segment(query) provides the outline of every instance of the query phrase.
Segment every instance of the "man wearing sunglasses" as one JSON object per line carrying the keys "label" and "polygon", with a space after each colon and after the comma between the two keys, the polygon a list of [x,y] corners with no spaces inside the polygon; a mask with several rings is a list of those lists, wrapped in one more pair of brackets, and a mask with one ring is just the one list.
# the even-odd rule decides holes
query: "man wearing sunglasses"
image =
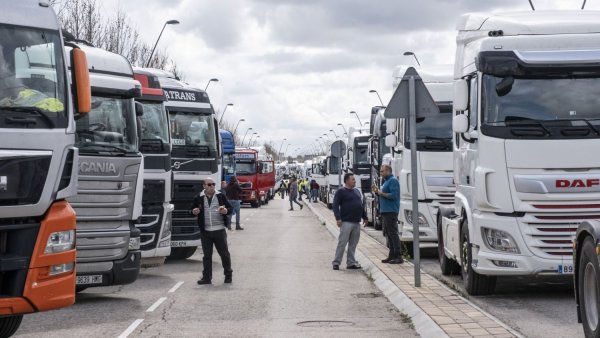
{"label": "man wearing sunglasses", "polygon": [[204,182],[204,190],[194,198],[191,211],[193,215],[197,216],[200,229],[203,254],[203,274],[201,279],[196,282],[200,285],[212,283],[212,264],[213,244],[221,258],[225,276],[224,283],[232,283],[231,257],[228,249],[226,228],[229,224],[229,216],[233,210],[225,195],[215,190],[215,182],[210,178],[206,178]]}

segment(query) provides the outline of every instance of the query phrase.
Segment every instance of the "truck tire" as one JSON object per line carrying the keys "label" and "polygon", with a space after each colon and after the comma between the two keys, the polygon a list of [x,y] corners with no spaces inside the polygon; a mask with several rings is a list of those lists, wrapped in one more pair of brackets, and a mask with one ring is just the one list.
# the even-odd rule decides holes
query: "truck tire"
{"label": "truck tire", "polygon": [[402,246],[402,252],[403,256],[406,256],[413,260],[414,256],[414,246],[412,241],[408,241],[404,242],[401,242]]}
{"label": "truck tire", "polygon": [[4,338],[5,337],[9,337],[13,335],[18,329],[22,321],[23,315],[13,315],[15,316],[1,317],[0,320],[0,337]]}
{"label": "truck tire", "polygon": [[173,248],[172,246],[170,256],[168,256],[167,260],[183,260],[189,258],[196,252],[197,248],[198,247],[187,247]]}
{"label": "truck tire", "polygon": [[598,282],[600,278],[600,268],[595,250],[595,246],[592,237],[588,237],[584,240],[579,259],[577,275],[578,279],[578,296],[580,303],[581,318],[585,335],[585,337],[600,337],[600,322],[599,318],[600,310],[600,291]]}
{"label": "truck tire", "polygon": [[252,208],[258,208],[260,205],[259,201],[251,201],[251,203],[250,203]]}
{"label": "truck tire", "polygon": [[87,286],[77,285],[75,291],[76,289],[76,293],[79,293],[87,289],[89,287]]}
{"label": "truck tire", "polygon": [[437,219],[437,224],[438,246],[438,256],[441,270],[442,274],[446,276],[453,275],[458,275],[461,271],[460,267],[456,261],[446,256],[444,248],[444,243],[442,231],[442,216],[438,212]]}
{"label": "truck tire", "polygon": [[473,270],[471,263],[472,261],[472,248],[469,237],[468,222],[465,216],[461,229],[461,252],[460,250],[462,264],[461,273],[465,289],[469,295],[486,295],[490,294],[494,291],[496,282],[496,276],[487,276],[479,274]]}
{"label": "truck tire", "polygon": [[382,222],[379,216],[375,215],[373,219],[373,226],[375,230],[382,230],[383,228]]}

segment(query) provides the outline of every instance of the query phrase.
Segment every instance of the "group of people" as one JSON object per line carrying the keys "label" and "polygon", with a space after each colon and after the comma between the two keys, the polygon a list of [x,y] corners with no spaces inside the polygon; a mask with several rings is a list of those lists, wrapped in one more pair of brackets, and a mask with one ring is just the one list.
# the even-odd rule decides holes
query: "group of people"
{"label": "group of people", "polygon": [[[356,180],[351,172],[344,175],[344,187],[336,191],[333,202],[333,210],[337,224],[340,229],[337,246],[333,263],[333,270],[338,270],[343,258],[344,250],[348,246],[346,269],[362,269],[355,256],[356,248],[360,238],[360,222],[366,225],[368,218],[363,207],[362,192],[356,188]],[[387,258],[382,259],[382,263],[395,264],[403,264],[401,245],[398,230],[398,217],[400,206],[400,186],[398,181],[392,174],[392,168],[388,165],[382,165],[380,171],[383,182],[381,188],[374,186],[372,190],[379,198],[379,206],[383,221],[383,232],[387,239],[389,253]]]}
{"label": "group of people", "polygon": [[280,194],[282,199],[285,198],[286,192],[289,196],[291,193],[291,186],[294,182],[297,186],[295,190],[297,190],[297,199],[301,202],[303,193],[309,201],[314,202],[318,202],[319,184],[314,180],[309,181],[307,178],[303,179],[302,178],[298,179],[294,176],[289,183],[284,179],[282,179],[277,190],[278,190]]}

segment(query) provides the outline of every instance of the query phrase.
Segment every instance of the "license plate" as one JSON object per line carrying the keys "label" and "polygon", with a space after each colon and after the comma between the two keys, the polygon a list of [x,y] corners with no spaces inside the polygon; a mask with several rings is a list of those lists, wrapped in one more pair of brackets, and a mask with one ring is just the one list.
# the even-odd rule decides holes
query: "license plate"
{"label": "license plate", "polygon": [[101,284],[103,280],[103,275],[88,275],[86,276],[77,276],[76,279],[76,284],[78,285],[97,284]]}
{"label": "license plate", "polygon": [[573,274],[574,270],[573,265],[559,265],[558,269],[558,273],[561,274]]}
{"label": "license plate", "polygon": [[171,247],[186,247],[187,245],[187,241],[171,241]]}

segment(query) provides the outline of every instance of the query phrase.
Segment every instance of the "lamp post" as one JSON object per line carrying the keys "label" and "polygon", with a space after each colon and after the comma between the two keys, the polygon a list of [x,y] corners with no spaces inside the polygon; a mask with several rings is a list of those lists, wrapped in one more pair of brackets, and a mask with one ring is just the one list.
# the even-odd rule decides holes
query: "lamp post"
{"label": "lamp post", "polygon": [[251,143],[252,142],[252,138],[256,135],[257,135],[257,132],[253,132],[251,136],[250,137],[248,144],[249,147]]}
{"label": "lamp post", "polygon": [[249,127],[244,135],[243,139],[241,143],[241,146],[243,146],[245,139],[245,138],[250,130],[254,129],[250,127],[250,129]]}
{"label": "lamp post", "polygon": [[167,25],[179,24],[180,22],[177,20],[168,20],[170,21],[166,21],[156,41],[149,57],[146,63],[146,67],[149,67],[151,60],[156,48],[159,41],[166,26]]}
{"label": "lamp post", "polygon": [[342,127],[344,131],[344,133],[348,134],[347,133],[347,131],[342,123],[338,123],[337,125]]}
{"label": "lamp post", "polygon": [[421,66],[421,65],[415,53],[410,51],[408,51],[403,53],[404,56],[410,56],[412,55],[416,61],[419,66]]}
{"label": "lamp post", "polygon": [[219,120],[219,125],[221,125],[222,120],[226,111],[229,106],[233,106],[233,103],[228,103],[225,108],[222,114],[220,119]]}
{"label": "lamp post", "polygon": [[337,140],[338,136],[333,129],[330,129],[330,132],[332,132]]}
{"label": "lamp post", "polygon": [[219,82],[219,79],[215,78],[211,78],[213,79],[210,79],[207,83],[205,87],[205,91],[207,91],[207,89],[209,86],[211,82]]}
{"label": "lamp post", "polygon": [[331,139],[329,135],[326,133],[324,133],[323,136],[326,136],[329,141]]}
{"label": "lamp post", "polygon": [[358,119],[360,126],[362,127],[363,125],[358,115],[355,111],[351,111],[350,114],[355,114],[357,119]]}
{"label": "lamp post", "polygon": [[234,140],[235,138],[235,134],[240,123],[241,122],[245,121],[245,119],[239,119],[239,120],[236,125],[234,129],[233,134]]}
{"label": "lamp post", "polygon": [[260,137],[260,135],[257,135],[253,142],[253,144],[248,145],[250,146],[254,145],[255,142],[258,146],[258,140]]}
{"label": "lamp post", "polygon": [[281,145],[280,145],[278,153],[277,152],[278,159],[280,162],[281,151],[283,144],[287,139],[285,137],[282,141]]}
{"label": "lamp post", "polygon": [[380,102],[382,107],[385,107],[385,105],[384,105],[382,100],[378,92],[376,91],[378,90],[373,90],[373,89],[368,92],[370,93],[375,93],[379,99]]}

